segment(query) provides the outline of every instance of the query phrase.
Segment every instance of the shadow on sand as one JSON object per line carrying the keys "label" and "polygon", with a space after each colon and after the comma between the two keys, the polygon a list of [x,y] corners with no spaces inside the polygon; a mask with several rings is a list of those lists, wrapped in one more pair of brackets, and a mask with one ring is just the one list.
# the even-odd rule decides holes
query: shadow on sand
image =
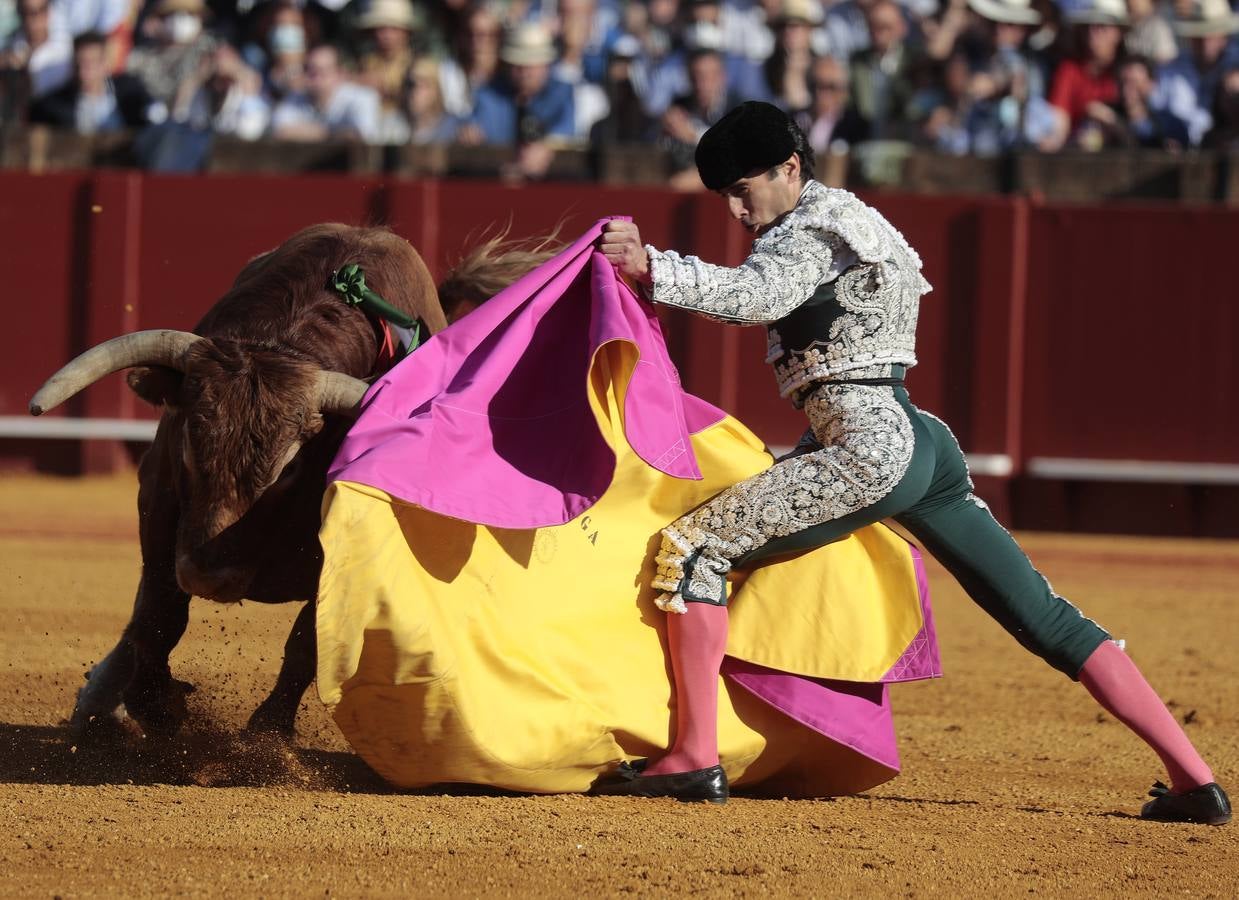
{"label": "shadow on sand", "polygon": [[0,783],[84,786],[119,785],[164,785],[214,788],[277,787],[342,793],[477,796],[519,796],[512,792],[476,785],[441,785],[415,790],[400,790],[389,785],[354,754],[296,747],[278,736],[228,732],[204,722],[191,719],[175,736],[150,739],[118,727],[85,737],[74,734],[66,724],[57,726],[0,723]]}

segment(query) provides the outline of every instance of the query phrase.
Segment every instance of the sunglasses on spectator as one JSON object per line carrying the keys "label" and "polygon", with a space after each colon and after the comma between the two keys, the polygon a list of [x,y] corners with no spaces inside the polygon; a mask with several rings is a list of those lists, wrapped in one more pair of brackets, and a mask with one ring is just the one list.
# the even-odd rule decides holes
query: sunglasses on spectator
{"label": "sunglasses on spectator", "polygon": [[814,89],[824,91],[842,91],[846,89],[846,84],[838,81],[816,81],[812,84]]}

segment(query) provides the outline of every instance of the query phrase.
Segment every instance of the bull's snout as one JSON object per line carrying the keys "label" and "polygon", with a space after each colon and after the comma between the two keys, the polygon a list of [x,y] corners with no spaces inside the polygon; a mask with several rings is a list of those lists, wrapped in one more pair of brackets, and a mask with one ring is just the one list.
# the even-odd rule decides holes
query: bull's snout
{"label": "bull's snout", "polygon": [[177,558],[176,571],[177,581],[183,590],[195,596],[222,602],[237,602],[244,599],[249,586],[250,574],[245,570],[227,567],[202,567],[188,554],[182,554]]}

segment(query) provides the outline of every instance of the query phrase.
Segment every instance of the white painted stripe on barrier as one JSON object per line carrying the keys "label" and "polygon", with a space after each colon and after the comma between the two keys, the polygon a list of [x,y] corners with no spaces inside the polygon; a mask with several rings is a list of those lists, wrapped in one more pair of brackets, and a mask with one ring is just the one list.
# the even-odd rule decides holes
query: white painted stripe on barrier
{"label": "white painted stripe on barrier", "polygon": [[[1239,464],[1163,462],[1034,457],[1026,462],[1026,475],[1042,479],[1159,483],[1213,484],[1239,484]],[[156,432],[157,422],[151,421],[122,419],[9,416],[0,416],[0,438],[55,439],[95,439],[137,441],[152,441]],[[1013,460],[1005,454],[973,454],[965,454],[971,473],[982,476],[1007,477],[1013,473]],[[776,458],[791,451],[792,445],[776,445],[769,448]]]}
{"label": "white painted stripe on barrier", "polygon": [[[964,454],[970,471],[973,475],[1000,477],[1009,477],[1013,471],[1013,460],[1005,454]],[[790,445],[776,445],[768,448],[776,458],[789,452],[794,448]]]}
{"label": "white painted stripe on barrier", "polygon": [[1005,454],[966,453],[965,457],[970,473],[974,475],[996,477],[1009,477],[1013,472],[1014,466],[1012,458]]}
{"label": "white painted stripe on barrier", "polygon": [[0,416],[0,438],[61,439],[98,439],[136,441],[153,441],[158,422],[126,419],[13,416]]}
{"label": "white painted stripe on barrier", "polygon": [[1027,473],[1033,477],[1046,479],[1189,484],[1239,484],[1239,465],[1214,463],[1156,462],[1133,460],[1108,460],[1032,457],[1027,462]]}

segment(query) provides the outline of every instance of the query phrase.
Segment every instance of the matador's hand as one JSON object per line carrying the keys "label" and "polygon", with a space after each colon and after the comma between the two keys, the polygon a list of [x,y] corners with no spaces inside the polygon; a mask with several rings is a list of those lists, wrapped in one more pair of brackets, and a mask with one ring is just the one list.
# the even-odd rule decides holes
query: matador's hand
{"label": "matador's hand", "polygon": [[635,223],[616,220],[606,223],[600,242],[600,249],[610,262],[616,266],[621,274],[647,285],[652,284],[648,255],[641,240],[639,230]]}

